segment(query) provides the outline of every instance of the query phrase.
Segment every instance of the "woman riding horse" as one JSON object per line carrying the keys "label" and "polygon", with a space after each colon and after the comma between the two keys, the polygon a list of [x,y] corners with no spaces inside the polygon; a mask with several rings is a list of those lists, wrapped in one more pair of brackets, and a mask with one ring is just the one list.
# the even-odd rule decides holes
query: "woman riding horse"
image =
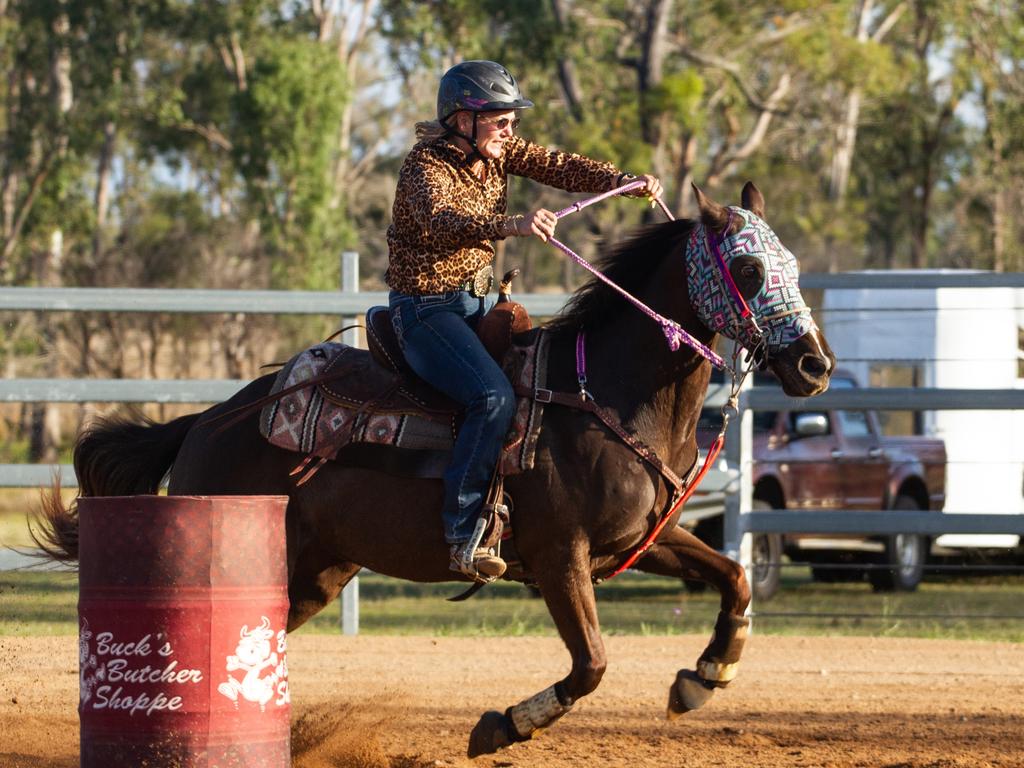
{"label": "woman riding horse", "polygon": [[[505,215],[509,173],[572,192],[604,192],[633,177],[606,163],[545,148],[515,135],[517,111],[534,105],[522,95],[513,75],[493,61],[466,61],[451,68],[441,79],[437,99],[437,120],[416,124],[417,143],[401,166],[393,210],[393,221],[388,230],[389,266],[386,275],[392,321],[409,366],[423,379],[467,408],[444,479],[444,536],[450,547],[450,568],[481,582],[502,576],[507,565],[493,550],[479,547],[481,528],[478,524],[503,441],[514,415],[515,397],[508,379],[477,337],[474,327],[487,310],[494,248],[491,241],[513,236],[547,239],[554,234],[557,218],[543,207],[527,215]],[[662,188],[656,177],[646,175],[634,195],[660,196]]]}
{"label": "woman riding horse", "polygon": [[[548,342],[543,384],[530,395],[545,404],[533,467],[507,479],[515,503],[509,541],[518,556],[503,577],[537,584],[572,663],[566,676],[509,707],[484,713],[470,734],[468,755],[487,754],[537,735],[597,688],[607,666],[593,584],[629,566],[678,579],[707,581],[721,594],[713,635],[692,669],[680,669],[669,689],[669,716],[695,710],[735,677],[747,629],[750,592],[743,567],[676,525],[698,463],[696,431],[719,333],[737,341],[776,374],[787,396],[808,397],[826,390],[836,360],[801,296],[797,260],[765,222],[765,197],[750,181],[742,189],[739,206],[721,206],[697,190],[698,218],[673,221],[646,229],[608,252],[595,279],[577,291],[559,319],[529,334]],[[378,463],[341,459],[325,462],[312,483],[294,483],[296,454],[260,439],[259,410],[270,395],[277,374],[267,374],[222,403],[164,424],[113,417],[97,419],[78,437],[73,455],[80,497],[157,493],[166,475],[169,495],[287,495],[288,631],[293,631],[330,603],[361,568],[421,583],[476,578],[449,567],[447,533],[436,516],[446,490],[436,479],[401,476],[377,453]],[[430,207],[396,205],[390,284],[407,298],[396,300],[405,343],[416,358],[417,337],[465,330],[483,302],[459,286],[492,257],[488,238],[503,235],[505,173],[519,172],[531,157],[540,163],[542,181],[555,176],[560,163],[594,171],[569,180],[577,190],[612,185],[615,168],[544,150],[510,136],[510,125],[480,128],[482,101],[447,122],[464,135],[418,144],[403,171],[403,185],[432,172],[441,188],[460,196],[443,203],[423,184],[412,201],[437,201],[436,219]],[[43,497],[37,540],[50,556],[67,562],[79,557],[77,501],[66,506],[57,487]],[[425,223],[461,221],[473,225],[467,229],[433,229],[435,238],[414,239],[415,211]],[[530,233],[549,237],[554,224],[539,211],[529,218]],[[499,95],[504,106],[523,101],[511,86]],[[487,157],[487,138],[498,139],[496,157]],[[441,231],[473,233],[458,241]],[[439,315],[451,321],[434,330]],[[474,160],[486,178],[472,174]],[[511,121],[514,109],[498,113]],[[658,191],[652,178],[643,187]]]}

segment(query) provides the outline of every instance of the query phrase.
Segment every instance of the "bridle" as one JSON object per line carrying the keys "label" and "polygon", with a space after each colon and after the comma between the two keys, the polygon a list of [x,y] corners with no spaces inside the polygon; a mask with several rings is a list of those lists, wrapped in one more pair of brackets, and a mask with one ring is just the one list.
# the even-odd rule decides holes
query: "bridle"
{"label": "bridle", "polygon": [[718,270],[712,270],[713,277],[721,284],[731,301],[727,306],[732,311],[733,319],[732,325],[735,339],[744,338],[753,342],[749,349],[750,360],[759,367],[763,367],[767,361],[767,351],[763,332],[747,302],[738,288],[723,255],[724,242],[731,229],[734,216],[732,209],[727,209],[728,215],[725,228],[717,235],[713,248],[710,242],[713,231],[705,225],[704,232],[709,251],[712,255]]}
{"label": "bridle", "polygon": [[[725,209],[726,223],[721,233],[713,235],[710,226],[693,230],[687,243],[687,278],[691,303],[696,313],[708,328],[735,340],[747,349],[751,361],[759,368],[765,368],[769,357],[816,327],[798,288],[799,277],[795,259],[765,223],[753,212],[730,207]],[[747,300],[739,290],[726,261],[727,252],[734,258],[745,253],[757,256],[764,272],[761,289]],[[734,222],[738,217],[743,223],[734,234]]]}

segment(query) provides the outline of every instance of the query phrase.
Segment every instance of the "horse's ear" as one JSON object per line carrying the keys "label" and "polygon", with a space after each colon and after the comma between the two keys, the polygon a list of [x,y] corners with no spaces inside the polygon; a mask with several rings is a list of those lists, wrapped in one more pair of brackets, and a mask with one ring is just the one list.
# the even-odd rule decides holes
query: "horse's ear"
{"label": "horse's ear", "polygon": [[753,182],[747,181],[742,189],[741,198],[741,203],[743,208],[752,212],[760,218],[764,220],[765,203],[763,195]]}
{"label": "horse's ear", "polygon": [[700,213],[700,217],[703,224],[713,230],[718,231],[724,230],[728,223],[729,219],[729,214],[726,208],[709,199],[696,184],[692,184],[698,206]]}

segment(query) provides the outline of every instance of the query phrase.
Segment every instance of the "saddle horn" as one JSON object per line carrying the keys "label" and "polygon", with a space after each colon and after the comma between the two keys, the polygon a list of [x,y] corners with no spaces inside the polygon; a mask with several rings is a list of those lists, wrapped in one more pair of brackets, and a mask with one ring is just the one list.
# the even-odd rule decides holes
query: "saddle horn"
{"label": "saddle horn", "polygon": [[500,366],[506,352],[510,346],[514,335],[532,329],[532,323],[526,309],[520,304],[511,300],[510,291],[512,281],[522,272],[517,267],[506,272],[500,284],[498,300],[488,313],[481,319],[477,329],[477,333],[485,347]]}

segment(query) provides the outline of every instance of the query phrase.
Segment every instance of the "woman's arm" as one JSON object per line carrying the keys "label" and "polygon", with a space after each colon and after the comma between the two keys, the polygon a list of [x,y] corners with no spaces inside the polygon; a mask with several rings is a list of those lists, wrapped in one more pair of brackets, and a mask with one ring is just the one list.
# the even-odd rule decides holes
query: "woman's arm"
{"label": "woman's arm", "polygon": [[580,155],[546,148],[516,135],[506,143],[503,156],[507,173],[525,177],[546,185],[572,192],[603,192],[611,188],[622,172],[612,164],[594,160]]}
{"label": "woman's arm", "polygon": [[547,185],[573,192],[604,192],[634,180],[643,180],[646,185],[626,194],[637,197],[661,197],[663,189],[659,180],[651,174],[639,176],[620,171],[611,163],[596,161],[581,155],[548,149],[519,137],[514,137],[505,145],[506,172],[526,177]]}

